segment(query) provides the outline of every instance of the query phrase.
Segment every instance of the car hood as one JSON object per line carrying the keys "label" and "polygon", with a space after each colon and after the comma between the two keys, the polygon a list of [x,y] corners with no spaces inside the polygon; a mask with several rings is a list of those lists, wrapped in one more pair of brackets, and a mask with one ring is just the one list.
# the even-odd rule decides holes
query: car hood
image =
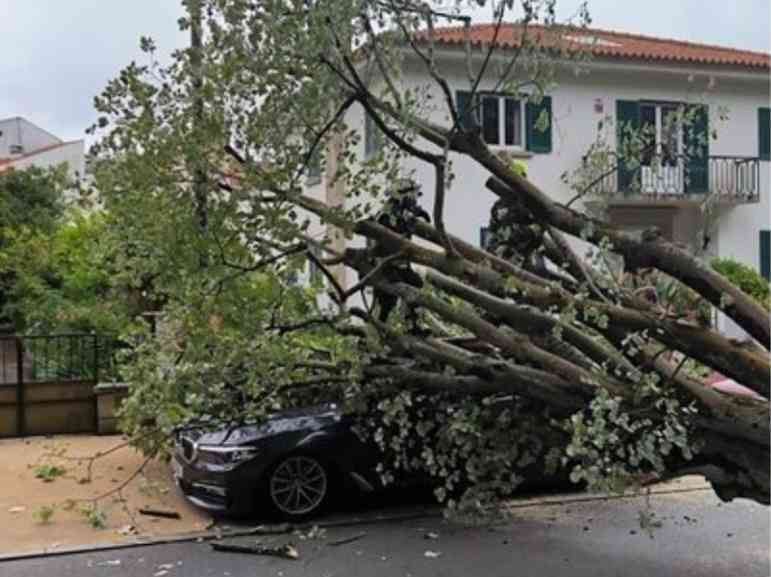
{"label": "car hood", "polygon": [[197,444],[218,445],[227,446],[245,444],[278,434],[306,430],[315,430],[332,423],[340,421],[342,414],[339,408],[333,404],[325,404],[311,407],[281,411],[271,415],[266,421],[258,425],[244,425],[213,431],[206,431],[200,430],[183,434],[194,439]]}

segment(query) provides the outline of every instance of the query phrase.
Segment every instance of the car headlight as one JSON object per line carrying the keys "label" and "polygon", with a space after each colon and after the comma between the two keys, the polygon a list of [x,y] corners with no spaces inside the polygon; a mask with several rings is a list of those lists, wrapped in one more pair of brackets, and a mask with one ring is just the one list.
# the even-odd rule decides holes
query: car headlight
{"label": "car headlight", "polygon": [[214,466],[226,471],[233,469],[242,463],[255,457],[258,452],[256,448],[249,446],[232,446],[210,445],[197,445],[197,454],[199,463],[203,463]]}

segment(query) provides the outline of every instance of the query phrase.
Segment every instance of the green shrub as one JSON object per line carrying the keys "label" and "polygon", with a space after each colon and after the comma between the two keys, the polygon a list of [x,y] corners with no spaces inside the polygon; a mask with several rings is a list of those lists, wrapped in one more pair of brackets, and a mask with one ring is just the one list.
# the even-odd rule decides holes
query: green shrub
{"label": "green shrub", "polygon": [[716,258],[711,263],[714,270],[719,273],[741,290],[754,298],[767,309],[771,310],[771,289],[768,281],[751,267],[730,258]]}

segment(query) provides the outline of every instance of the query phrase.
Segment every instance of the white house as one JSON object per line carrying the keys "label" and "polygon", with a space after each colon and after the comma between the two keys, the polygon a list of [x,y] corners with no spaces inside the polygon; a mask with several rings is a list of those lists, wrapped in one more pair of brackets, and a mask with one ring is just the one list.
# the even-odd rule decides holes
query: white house
{"label": "white house", "polygon": [[[702,241],[698,231],[706,224],[702,210],[707,197],[715,201],[707,255],[735,258],[756,268],[768,278],[771,270],[771,232],[769,196],[770,115],[769,90],[770,54],[592,29],[570,31],[568,41],[591,52],[589,61],[581,65],[583,73],[577,74],[575,64],[566,62],[556,70],[556,84],[537,105],[490,92],[498,77],[484,78],[479,88],[482,100],[477,119],[488,145],[527,164],[529,179],[559,202],[566,202],[575,194],[560,176],[579,167],[603,120],[605,135],[615,148],[619,121],[654,131],[658,160],[648,159],[633,176],[620,169],[596,185],[610,195],[609,218],[618,225],[637,230],[657,225],[668,239],[694,246]],[[452,153],[454,180],[447,194],[445,220],[446,228],[470,243],[480,244],[496,197],[483,186],[488,174],[474,162]],[[448,80],[459,108],[465,107],[469,87],[462,28],[443,28],[436,31],[435,49],[438,72]],[[429,120],[448,126],[448,113],[440,90],[417,57],[405,48],[400,81],[403,87],[422,88],[432,95]],[[423,202],[430,213],[433,202],[434,168],[413,158],[404,163],[405,176],[412,176],[422,185]],[[668,112],[682,104],[698,107],[688,133],[666,133],[664,120]],[[493,38],[494,25],[473,25],[470,33],[477,66]],[[346,192],[322,178],[309,183],[308,192],[336,205]],[[497,40],[503,52],[517,47],[520,28],[512,24],[501,29]],[[686,141],[706,131],[707,119],[717,138],[704,138],[697,154],[686,154]],[[361,108],[349,112],[346,121],[366,133],[372,128]],[[535,123],[543,110],[550,120],[548,130],[536,130]],[[375,141],[370,133],[362,137],[361,154],[365,156]]]}
{"label": "white house", "polygon": [[70,176],[74,181],[82,178],[85,173],[85,145],[84,140],[65,141],[21,117],[0,119],[0,172],[12,169],[20,170],[32,166],[42,168],[55,167],[66,162]]}

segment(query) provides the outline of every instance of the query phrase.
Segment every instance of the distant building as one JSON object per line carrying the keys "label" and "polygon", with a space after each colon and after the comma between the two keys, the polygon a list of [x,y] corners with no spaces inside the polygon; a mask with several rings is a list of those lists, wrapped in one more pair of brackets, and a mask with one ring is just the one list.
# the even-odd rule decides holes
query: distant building
{"label": "distant building", "polygon": [[66,163],[72,180],[80,180],[85,172],[85,143],[83,139],[69,141],[65,141],[21,117],[14,117],[6,119],[0,119],[0,172],[15,169],[19,170],[33,166],[41,168],[53,167]]}

